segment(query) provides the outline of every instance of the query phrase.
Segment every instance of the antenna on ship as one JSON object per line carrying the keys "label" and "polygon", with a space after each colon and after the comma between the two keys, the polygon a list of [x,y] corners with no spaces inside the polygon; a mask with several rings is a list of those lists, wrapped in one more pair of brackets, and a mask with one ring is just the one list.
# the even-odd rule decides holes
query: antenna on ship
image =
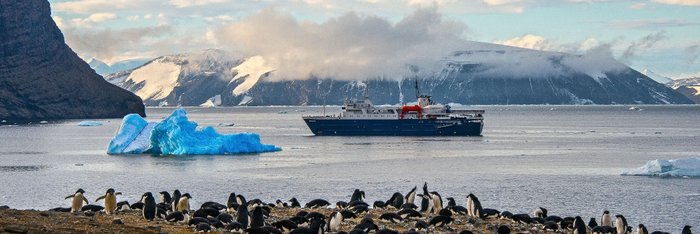
{"label": "antenna on ship", "polygon": [[416,98],[419,98],[420,96],[420,92],[418,82],[418,77],[416,77],[415,82]]}

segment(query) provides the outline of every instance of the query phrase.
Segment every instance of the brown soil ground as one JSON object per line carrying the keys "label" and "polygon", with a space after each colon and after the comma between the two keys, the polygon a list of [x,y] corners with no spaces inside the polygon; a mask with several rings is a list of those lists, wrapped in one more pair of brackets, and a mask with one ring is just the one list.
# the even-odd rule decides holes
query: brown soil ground
{"label": "brown soil ground", "polygon": [[[140,210],[121,211],[114,215],[108,215],[100,212],[95,214],[67,213],[48,211],[0,209],[0,233],[177,233],[195,233],[194,229],[184,224],[170,223],[163,220],[147,221],[142,218]],[[458,233],[463,230],[469,230],[475,233],[495,233],[496,228],[500,225],[508,225],[514,233],[548,233],[542,231],[541,226],[515,224],[509,221],[495,219],[491,220],[485,220],[454,214],[455,221],[446,228],[431,229],[430,233]],[[398,211],[391,209],[374,209],[369,212],[380,229],[387,228],[403,232],[410,230],[415,225],[415,221],[406,220],[397,224],[381,220],[377,217],[384,213]],[[271,223],[294,216],[301,208],[273,208],[270,217],[266,222]],[[342,227],[343,231],[349,231],[360,222],[361,218],[343,221]],[[304,209],[308,211],[314,211],[329,215],[334,209]],[[114,219],[120,219],[124,224],[113,224]],[[427,222],[427,217],[419,218]],[[548,232],[552,233],[567,233],[565,232]],[[220,230],[213,233],[221,233]]]}

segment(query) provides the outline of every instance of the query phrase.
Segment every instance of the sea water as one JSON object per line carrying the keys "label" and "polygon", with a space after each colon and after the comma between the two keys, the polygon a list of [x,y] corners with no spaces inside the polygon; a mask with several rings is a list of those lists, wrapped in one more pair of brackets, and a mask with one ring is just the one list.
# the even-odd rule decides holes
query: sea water
{"label": "sea water", "polygon": [[[700,106],[639,106],[642,110],[631,110],[628,106],[475,106],[486,109],[484,132],[482,137],[315,137],[306,127],[300,116],[323,114],[323,107],[266,107],[186,108],[190,119],[202,125],[214,126],[221,133],[258,132],[263,143],[281,146],[283,151],[245,155],[156,157],[147,155],[130,155],[110,156],[106,154],[107,144],[119,126],[121,119],[99,119],[103,126],[79,127],[80,119],[37,124],[0,127],[0,204],[20,209],[46,209],[69,206],[69,201],[62,199],[82,187],[91,202],[111,187],[125,194],[118,199],[134,202],[145,192],[171,191],[178,189],[193,195],[192,208],[206,201],[225,202],[230,191],[269,202],[296,197],[303,203],[315,198],[324,198],[334,203],[340,200],[347,201],[355,187],[366,191],[368,201],[388,200],[394,192],[405,193],[427,181],[430,191],[439,191],[443,198],[454,197],[460,205],[465,205],[467,193],[475,193],[484,207],[517,213],[530,213],[537,207],[547,207],[550,215],[583,217],[586,222],[593,216],[599,221],[603,210],[625,215],[631,227],[643,222],[649,229],[679,233],[684,224],[700,227],[700,178],[660,178],[619,176],[623,170],[643,166],[648,160],[700,157]],[[148,108],[147,113],[151,122],[160,120],[175,110],[170,108]],[[327,114],[340,112],[340,107],[326,107]]]}

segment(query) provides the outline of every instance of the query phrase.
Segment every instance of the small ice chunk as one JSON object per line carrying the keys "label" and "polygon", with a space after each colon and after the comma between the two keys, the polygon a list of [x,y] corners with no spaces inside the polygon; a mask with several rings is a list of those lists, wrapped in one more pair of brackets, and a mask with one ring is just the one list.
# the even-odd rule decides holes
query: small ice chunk
{"label": "small ice chunk", "polygon": [[78,123],[78,126],[102,126],[103,124],[103,123],[98,121],[94,121],[86,120],[87,121],[82,121]]}
{"label": "small ice chunk", "polygon": [[47,124],[50,122],[43,120],[45,121],[41,121],[38,123],[43,124]]}
{"label": "small ice chunk", "polygon": [[693,158],[688,158],[669,160],[658,159],[647,162],[644,166],[634,169],[623,171],[621,175],[644,176],[674,177],[700,177],[700,157],[695,157]]}

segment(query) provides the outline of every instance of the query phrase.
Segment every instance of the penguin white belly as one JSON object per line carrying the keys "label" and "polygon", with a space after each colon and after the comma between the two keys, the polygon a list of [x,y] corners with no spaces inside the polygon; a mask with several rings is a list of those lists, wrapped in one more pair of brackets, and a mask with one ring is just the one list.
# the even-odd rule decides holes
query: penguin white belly
{"label": "penguin white belly", "polygon": [[602,216],[601,221],[601,226],[607,226],[611,227],[612,226],[612,222],[611,217],[609,214],[606,214]]}
{"label": "penguin white belly", "polygon": [[178,203],[177,211],[188,211],[190,210],[188,198],[186,197],[181,197]]}
{"label": "penguin white belly", "polygon": [[472,199],[470,198],[472,197],[468,197],[467,199],[467,203],[468,215],[473,217],[475,216],[474,213],[475,213],[474,210],[474,204]]}
{"label": "penguin white belly", "polygon": [[109,195],[106,195],[104,203],[105,207],[105,213],[108,214],[113,214],[115,211],[117,207],[117,205],[116,196],[112,194],[107,194]]}
{"label": "penguin white belly", "polygon": [[79,211],[80,211],[83,205],[83,200],[85,199],[83,195],[84,194],[78,193],[72,198],[71,213],[73,213]]}

